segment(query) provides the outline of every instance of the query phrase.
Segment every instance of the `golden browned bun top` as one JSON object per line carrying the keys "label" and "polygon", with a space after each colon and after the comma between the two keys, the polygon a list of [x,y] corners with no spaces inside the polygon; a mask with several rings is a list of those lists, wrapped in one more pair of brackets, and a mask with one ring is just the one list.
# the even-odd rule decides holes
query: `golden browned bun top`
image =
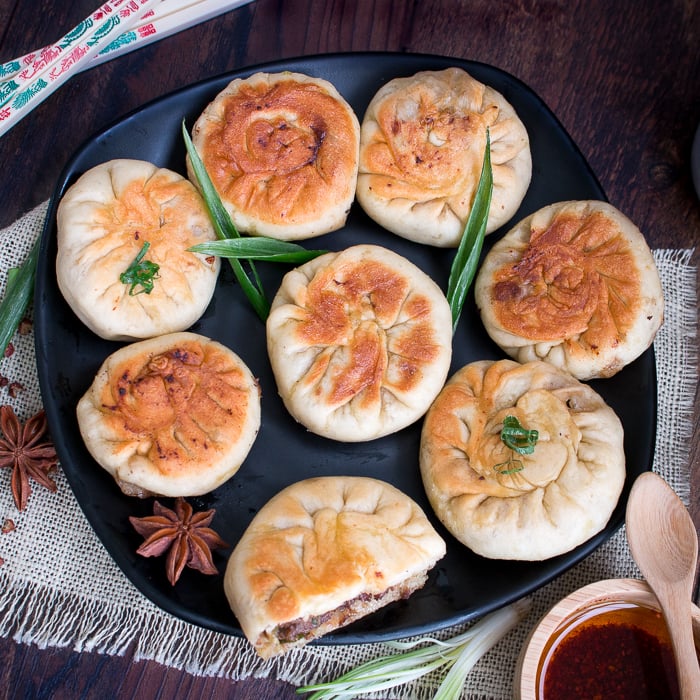
{"label": "golden browned bun top", "polygon": [[88,447],[95,457],[120,483],[160,495],[196,495],[210,490],[237,471],[256,436],[260,421],[259,394],[257,383],[238,356],[221,344],[193,333],[177,333],[126,346],[107,358],[91,387],[79,403],[78,415],[81,432]]}
{"label": "golden browned bun top", "polygon": [[236,546],[228,562],[224,583],[227,598],[246,636],[261,654],[269,654],[268,644],[275,647],[274,654],[282,651],[273,640],[279,626],[298,619],[319,618],[318,627],[324,615],[362,596],[370,601],[381,596],[385,591],[429,570],[445,555],[446,545],[418,505],[408,496],[392,485],[369,477],[329,476],[303,480],[290,485],[274,496],[261,508]]}
{"label": "golden browned bun top", "polygon": [[[377,402],[382,389],[382,377],[386,369],[385,338],[378,332],[360,321],[357,316],[366,314],[366,305],[369,298],[376,323],[379,327],[391,326],[401,311],[412,320],[405,333],[397,334],[392,351],[403,358],[393,378],[393,386],[401,393],[412,390],[420,381],[419,366],[435,361],[443,351],[435,338],[435,329],[431,321],[432,304],[429,297],[418,294],[409,295],[411,281],[378,259],[349,259],[347,264],[327,267],[319,272],[309,284],[306,297],[307,319],[296,324],[296,335],[301,343],[311,346],[343,344],[351,359],[347,372],[333,377],[326,400],[339,405],[362,393],[360,404]],[[356,324],[358,333],[352,333],[351,328]],[[314,382],[314,376],[307,376],[307,381]],[[342,286],[342,294],[337,293],[338,285]]]}
{"label": "golden browned bun top", "polygon": [[244,80],[236,79],[220,93],[197,121],[193,130],[193,140],[215,186],[241,230],[285,239],[302,238],[327,232],[343,224],[354,195],[359,151],[359,123],[352,109],[332,85],[326,81],[297,73],[285,72],[277,74],[258,73]]}
{"label": "golden browned bun top", "polygon": [[[220,266],[219,258],[189,252],[188,248],[198,243],[215,240],[216,236],[201,196],[191,182],[177,173],[145,161],[129,159],[116,159],[98,165],[85,172],[63,195],[57,211],[57,280],[62,293],[74,312],[93,332],[107,339],[130,340],[146,338],[186,329],[199,319],[212,298]],[[145,260],[159,266],[152,290],[147,293],[121,281],[121,274],[126,272],[146,244],[148,244]]]}
{"label": "golden browned bun top", "polygon": [[[498,112],[496,104],[489,104],[485,111],[466,109],[460,112],[450,100],[451,94],[430,93],[430,84],[418,79],[410,80],[396,80],[405,89],[388,92],[384,98],[376,103],[375,118],[387,141],[378,140],[368,143],[363,153],[363,170],[385,174],[385,178],[376,178],[373,187],[388,198],[413,196],[427,187],[445,188],[456,191],[460,177],[469,178],[474,184],[478,182],[486,140],[486,128],[493,125]],[[475,80],[461,80],[464,75],[461,71],[451,70],[442,74],[446,82],[459,82],[463,106],[482,104],[484,86]],[[470,158],[464,163],[465,146]],[[418,75],[423,78],[427,73]]]}
{"label": "golden browned bun top", "polygon": [[[539,360],[522,364],[511,360],[473,362],[461,368],[450,378],[426,415],[421,438],[420,465],[423,482],[433,509],[453,535],[478,554],[495,559],[541,560],[567,552],[602,530],[616,506],[625,478],[625,461],[622,424],[616,414],[594,390],[553,365]],[[508,447],[500,435],[507,417],[514,418],[523,429],[539,433],[531,453],[521,454]]]}
{"label": "golden browned bun top", "polygon": [[451,357],[451,320],[449,306],[441,290],[428,276],[405,258],[383,247],[364,244],[321,256],[286,275],[273,303],[267,326],[268,350],[280,393],[291,413],[308,428],[324,436],[345,441],[372,439],[399,429],[416,420],[425,412],[446,378]]}
{"label": "golden browned bun top", "polygon": [[531,230],[529,247],[517,263],[504,267],[494,275],[492,297],[495,315],[504,328],[533,340],[547,340],[583,333],[590,345],[603,345],[613,324],[623,335],[630,327],[636,315],[640,286],[639,271],[626,241],[613,221],[601,211],[562,210],[546,227]]}
{"label": "golden browned bun top", "polygon": [[441,71],[422,71],[410,77],[393,79],[380,88],[368,106],[361,127],[360,165],[357,198],[369,215],[387,229],[412,240],[443,247],[454,247],[458,244],[471,208],[481,172],[486,145],[487,128],[490,133],[494,189],[486,232],[491,232],[511,218],[524,196],[531,178],[531,159],[528,134],[513,108],[502,95],[459,68],[449,68]]}
{"label": "golden browned bun top", "polygon": [[516,225],[487,255],[475,283],[475,294],[487,331],[511,355],[522,361],[539,358],[564,366],[580,379],[612,375],[644,351],[653,340],[663,318],[663,296],[655,263],[642,234],[626,217],[605,202],[582,201],[557,203],[544,208]]}

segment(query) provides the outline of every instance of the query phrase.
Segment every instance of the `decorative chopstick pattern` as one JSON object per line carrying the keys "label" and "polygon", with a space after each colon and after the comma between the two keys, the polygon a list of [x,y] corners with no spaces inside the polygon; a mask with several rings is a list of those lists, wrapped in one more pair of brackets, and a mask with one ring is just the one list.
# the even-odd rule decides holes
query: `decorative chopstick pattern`
{"label": "decorative chopstick pattern", "polygon": [[[81,71],[90,68],[184,30],[253,1],[254,0],[191,0],[187,3],[182,0],[162,0],[153,9],[146,12],[132,29],[124,32],[118,36],[87,63],[81,65]],[[56,49],[53,44],[0,65],[0,81],[8,81],[39,61],[48,60]],[[0,94],[0,105],[4,101]]]}
{"label": "decorative chopstick pattern", "polygon": [[48,48],[29,65],[11,78],[0,83],[0,137],[65,82],[102,49],[113,41],[115,37],[135,26],[145,13],[154,7],[161,0],[109,0],[57,42]]}
{"label": "decorative chopstick pattern", "polygon": [[116,3],[109,2],[99,8],[77,25],[56,43],[42,48],[38,51],[32,52],[20,58],[12,60],[0,66],[0,77],[4,80],[0,85],[0,99],[4,102],[24,83],[32,79],[58,61],[65,55],[66,51],[72,47],[75,41],[83,36],[88,29],[106,17],[110,17],[123,1]]}
{"label": "decorative chopstick pattern", "polygon": [[89,68],[187,29],[253,1],[254,0],[195,0],[183,5],[183,0],[162,0],[161,4],[154,9],[151,19],[139,25],[134,29],[119,36],[96,56],[84,68]]}

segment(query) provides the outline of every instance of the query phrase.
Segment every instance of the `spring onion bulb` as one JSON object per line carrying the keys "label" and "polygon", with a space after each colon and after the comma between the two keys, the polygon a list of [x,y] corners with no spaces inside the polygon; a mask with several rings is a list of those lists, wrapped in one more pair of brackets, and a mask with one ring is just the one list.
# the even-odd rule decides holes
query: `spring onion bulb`
{"label": "spring onion bulb", "polygon": [[338,698],[352,698],[362,694],[382,691],[409,683],[427,674],[445,667],[449,669],[434,696],[434,700],[455,700],[459,698],[466,678],[480,658],[519,623],[530,610],[530,599],[521,599],[482,618],[463,633],[445,640],[426,638],[405,642],[398,641],[388,642],[387,646],[399,653],[386,655],[362,664],[332,681],[304,686],[297,689],[297,693],[311,693],[309,700],[332,700]]}

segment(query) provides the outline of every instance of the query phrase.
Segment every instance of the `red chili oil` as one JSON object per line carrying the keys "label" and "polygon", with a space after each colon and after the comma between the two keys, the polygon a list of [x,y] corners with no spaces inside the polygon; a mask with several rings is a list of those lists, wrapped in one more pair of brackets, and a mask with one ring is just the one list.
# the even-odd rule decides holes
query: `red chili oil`
{"label": "red chili oil", "polygon": [[589,700],[676,700],[680,698],[672,648],[665,622],[660,612],[651,608],[635,604],[615,602],[593,606],[561,627],[545,647],[537,674],[538,700],[572,700],[579,698]]}

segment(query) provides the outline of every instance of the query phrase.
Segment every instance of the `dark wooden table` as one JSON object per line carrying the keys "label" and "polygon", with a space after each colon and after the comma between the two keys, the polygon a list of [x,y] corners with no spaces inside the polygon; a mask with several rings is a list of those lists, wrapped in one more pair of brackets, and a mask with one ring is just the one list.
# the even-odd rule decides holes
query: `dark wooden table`
{"label": "dark wooden table", "polygon": [[[511,73],[531,87],[556,114],[592,166],[611,202],[638,224],[653,248],[696,247],[700,237],[700,203],[693,189],[689,160],[693,136],[700,119],[700,2],[688,0],[486,0],[256,0],[251,4],[77,76],[0,139],[0,229],[48,197],[64,164],[85,138],[144,102],[193,82],[252,64],[304,55],[372,50],[439,54],[489,63]],[[293,687],[273,680],[236,682],[196,677],[152,663],[134,663],[129,654],[119,658],[57,650],[41,650],[0,639],[0,697],[67,698],[110,696],[121,698],[295,698]],[[56,40],[98,5],[98,0],[44,1],[0,0],[0,61],[5,61]],[[692,445],[691,512],[700,524],[700,433],[696,419]]]}

